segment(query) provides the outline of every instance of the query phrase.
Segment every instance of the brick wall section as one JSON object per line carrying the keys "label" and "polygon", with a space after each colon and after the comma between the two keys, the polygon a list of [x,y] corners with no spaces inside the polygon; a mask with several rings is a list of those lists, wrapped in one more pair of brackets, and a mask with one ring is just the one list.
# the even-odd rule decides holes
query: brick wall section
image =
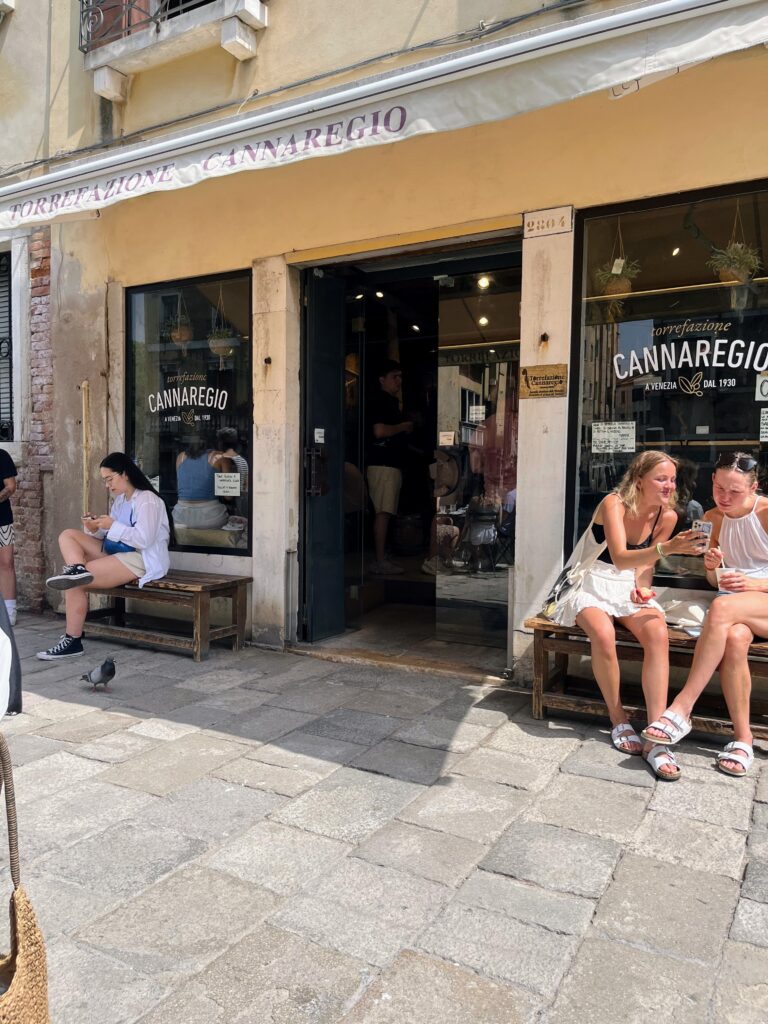
{"label": "brick wall section", "polygon": [[50,313],[50,279],[51,257],[50,228],[37,229],[30,238],[29,257],[31,293],[29,315],[30,404],[27,435],[22,437],[22,465],[19,470],[14,508],[16,540],[16,567],[19,589],[19,606],[37,612],[46,604],[45,577],[44,531],[45,521],[43,474],[53,470],[53,358]]}

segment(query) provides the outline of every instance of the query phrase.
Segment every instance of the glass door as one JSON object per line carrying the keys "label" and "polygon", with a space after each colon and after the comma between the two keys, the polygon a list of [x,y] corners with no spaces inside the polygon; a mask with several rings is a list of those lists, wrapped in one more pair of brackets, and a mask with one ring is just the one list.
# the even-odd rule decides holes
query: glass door
{"label": "glass door", "polygon": [[436,632],[439,639],[506,648],[508,606],[512,603],[514,579],[518,409],[520,265],[512,267],[439,277],[439,304],[437,439],[434,472],[435,515],[432,531],[432,559],[436,572]]}

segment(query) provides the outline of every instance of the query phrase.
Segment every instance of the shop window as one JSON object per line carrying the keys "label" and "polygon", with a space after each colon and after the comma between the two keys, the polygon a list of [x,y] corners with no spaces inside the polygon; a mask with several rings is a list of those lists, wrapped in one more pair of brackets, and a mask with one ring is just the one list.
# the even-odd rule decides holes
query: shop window
{"label": "shop window", "polygon": [[250,550],[250,469],[249,442],[252,434],[250,273],[241,273],[131,289],[127,295],[128,416],[127,432],[129,451],[162,495],[173,516],[176,549],[244,554]]}
{"label": "shop window", "polygon": [[13,376],[13,355],[11,305],[11,291],[12,287],[11,270],[11,252],[0,252],[0,442],[14,441]]}
{"label": "shop window", "polygon": [[[679,530],[711,506],[711,476],[718,453],[740,449],[754,454],[764,469],[768,468],[768,313],[768,193],[751,193],[688,202],[652,209],[585,218],[580,336],[582,379],[578,416],[575,536],[585,528],[599,500],[615,486],[637,451],[661,448],[681,460]],[[679,586],[706,586],[700,558],[673,558],[658,564],[659,582]]]}

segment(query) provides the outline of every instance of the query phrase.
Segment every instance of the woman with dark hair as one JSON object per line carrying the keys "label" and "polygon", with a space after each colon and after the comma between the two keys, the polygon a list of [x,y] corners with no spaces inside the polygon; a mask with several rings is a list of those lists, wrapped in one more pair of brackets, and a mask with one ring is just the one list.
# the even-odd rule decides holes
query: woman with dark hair
{"label": "woman with dark hair", "polygon": [[100,467],[100,477],[114,499],[109,514],[83,516],[83,532],[69,528],[59,535],[59,547],[66,563],[60,573],[49,578],[46,583],[51,589],[66,590],[66,632],[54,646],[36,655],[40,660],[56,660],[83,654],[82,631],[88,608],[88,588],[92,586],[100,589],[119,586],[137,580],[140,587],[167,574],[170,564],[168,549],[170,534],[168,515],[164,502],[145,475],[128,456],[121,452],[114,452],[103,458]]}

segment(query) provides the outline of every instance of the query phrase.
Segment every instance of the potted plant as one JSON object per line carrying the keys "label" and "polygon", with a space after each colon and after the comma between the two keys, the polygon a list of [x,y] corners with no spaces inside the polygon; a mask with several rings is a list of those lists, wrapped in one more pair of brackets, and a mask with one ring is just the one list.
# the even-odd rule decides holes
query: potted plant
{"label": "potted plant", "polygon": [[641,273],[641,266],[638,260],[624,257],[614,260],[610,260],[596,270],[595,276],[598,287],[603,295],[611,295],[628,293],[632,291],[632,281]]}
{"label": "potted plant", "polygon": [[706,265],[717,275],[722,283],[737,282],[743,285],[748,283],[762,265],[756,249],[742,241],[732,241],[723,249],[713,248],[711,256]]}
{"label": "potted plant", "polygon": [[220,363],[219,368],[224,369],[224,359],[230,357],[234,352],[239,342],[234,333],[231,327],[221,324],[215,324],[207,336],[208,344],[211,352],[218,356]]}
{"label": "potted plant", "polygon": [[180,312],[172,318],[166,321],[162,329],[162,334],[169,338],[172,343],[181,346],[186,346],[192,338],[192,325],[189,317],[185,312]]}

